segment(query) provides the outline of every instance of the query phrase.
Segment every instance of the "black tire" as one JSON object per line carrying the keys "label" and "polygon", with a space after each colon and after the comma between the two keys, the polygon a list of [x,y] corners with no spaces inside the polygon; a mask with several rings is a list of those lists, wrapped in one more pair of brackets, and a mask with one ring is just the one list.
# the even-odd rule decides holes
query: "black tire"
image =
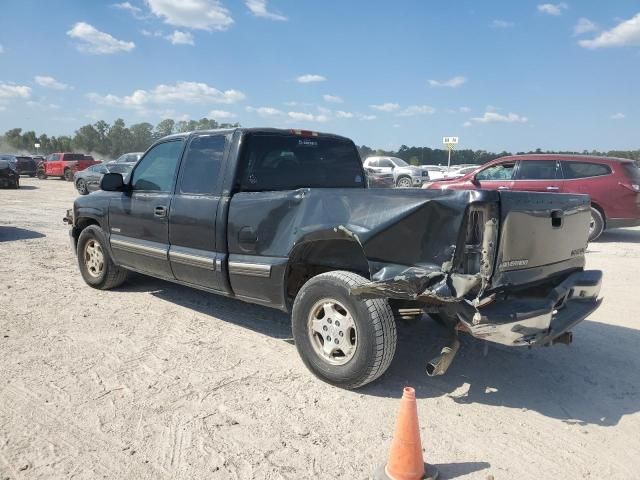
{"label": "black tire", "polygon": [[65,169],[64,172],[63,176],[66,181],[72,182],[74,178],[74,174],[72,170],[70,169]]}
{"label": "black tire", "polygon": [[86,195],[89,194],[88,188],[85,180],[81,179],[78,179],[76,183],[76,188],[78,192],[82,195]]}
{"label": "black tire", "polygon": [[598,239],[598,238],[603,232],[605,228],[605,222],[602,214],[596,207],[591,207],[591,213],[590,228],[589,233],[588,242],[592,242]]}
{"label": "black tire", "polygon": [[44,180],[48,177],[45,172],[44,169],[38,169],[36,174],[38,178],[39,179]]}
{"label": "black tire", "polygon": [[[377,379],[389,368],[395,352],[397,339],[396,327],[392,311],[387,301],[383,299],[358,299],[350,295],[350,288],[368,282],[366,278],[348,271],[333,271],[316,276],[303,285],[295,299],[292,315],[292,329],[296,347],[305,365],[319,378],[333,385],[349,389],[358,388]],[[312,334],[310,318],[316,306],[326,301],[334,300],[343,305],[352,318],[354,322],[357,341],[352,355],[348,361],[341,365],[332,364],[317,352],[313,344],[316,337]]]}
{"label": "black tire", "polygon": [[411,177],[406,176],[402,176],[397,179],[396,183],[396,187],[403,188],[408,188],[412,187],[413,183],[412,182]]}
{"label": "black tire", "polygon": [[[77,249],[77,258],[80,271],[85,282],[90,286],[97,289],[104,290],[115,288],[122,284],[127,278],[128,271],[120,267],[116,266],[110,256],[105,236],[102,230],[96,225],[90,225],[83,230],[78,238]],[[102,268],[97,272],[91,273],[88,263],[88,255],[86,251],[88,244],[99,245],[103,257]]]}

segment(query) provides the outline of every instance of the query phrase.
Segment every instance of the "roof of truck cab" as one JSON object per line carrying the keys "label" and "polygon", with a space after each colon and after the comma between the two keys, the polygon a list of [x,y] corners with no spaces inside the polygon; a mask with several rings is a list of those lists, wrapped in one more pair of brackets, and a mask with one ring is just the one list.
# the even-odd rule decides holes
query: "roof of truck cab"
{"label": "roof of truck cab", "polygon": [[291,129],[284,129],[260,127],[247,128],[243,127],[239,127],[235,128],[216,129],[198,130],[183,132],[170,135],[164,137],[159,140],[165,140],[175,138],[187,138],[196,134],[207,134],[234,133],[237,131],[243,133],[262,133],[285,134],[290,134],[297,131],[304,132],[312,132],[319,136],[337,138],[351,141],[351,139],[347,137],[331,133],[314,131],[305,129],[299,129],[295,128]]}

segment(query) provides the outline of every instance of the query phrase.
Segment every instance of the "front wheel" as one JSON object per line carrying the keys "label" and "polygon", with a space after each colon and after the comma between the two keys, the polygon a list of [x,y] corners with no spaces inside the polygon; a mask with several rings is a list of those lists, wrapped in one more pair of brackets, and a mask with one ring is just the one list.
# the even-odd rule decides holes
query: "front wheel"
{"label": "front wheel", "polygon": [[115,265],[106,246],[106,239],[101,229],[96,225],[90,225],[83,230],[79,237],[77,247],[77,257],[79,268],[83,278],[87,284],[94,288],[105,290],[111,289],[121,285],[126,279],[128,271]]}
{"label": "front wheel", "polygon": [[604,231],[605,224],[603,216],[597,208],[591,207],[591,215],[589,229],[589,234],[588,241],[591,242],[595,241]]}
{"label": "front wheel", "polygon": [[89,193],[87,185],[85,180],[81,179],[77,179],[79,180],[76,183],[76,187],[78,192],[82,195],[86,195]]}
{"label": "front wheel", "polygon": [[412,182],[411,178],[407,177],[400,177],[397,181],[396,186],[400,188],[408,188],[412,187]]}
{"label": "front wheel", "polygon": [[392,311],[387,301],[383,299],[358,299],[350,295],[350,289],[369,281],[365,277],[346,271],[333,271],[313,277],[301,289],[295,299],[292,315],[292,323],[293,335],[297,349],[305,365],[319,378],[331,384],[348,389],[355,389],[373,381],[382,375],[390,365],[395,352],[397,338],[396,327]]}
{"label": "front wheel", "polygon": [[37,173],[36,174],[38,178],[42,180],[47,179],[47,175],[44,170],[45,169],[38,169]]}

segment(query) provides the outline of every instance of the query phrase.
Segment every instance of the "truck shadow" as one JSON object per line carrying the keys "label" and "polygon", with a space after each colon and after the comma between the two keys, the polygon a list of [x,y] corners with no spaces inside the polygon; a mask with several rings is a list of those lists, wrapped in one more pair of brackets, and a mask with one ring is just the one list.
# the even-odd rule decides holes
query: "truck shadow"
{"label": "truck shadow", "polygon": [[40,238],[45,237],[45,235],[39,232],[22,228],[16,227],[4,226],[0,226],[0,243],[5,242],[21,240]]}
{"label": "truck shadow", "polygon": [[[438,353],[448,338],[445,330],[425,315],[420,320],[398,321],[398,343],[395,357],[387,373],[376,381],[358,390],[358,394],[397,398],[406,384],[414,387],[418,398],[448,397],[458,403],[478,403],[522,410],[533,410],[543,415],[574,424],[616,425],[624,415],[640,412],[640,358],[637,354],[637,347],[640,343],[640,330],[589,321],[583,322],[574,329],[574,343],[570,346],[559,345],[547,348],[526,349],[491,345],[485,357],[483,342],[462,334],[460,351],[447,373],[439,377],[428,377],[425,372],[426,362]],[[133,280],[117,290],[124,292],[147,292],[158,298],[286,342],[291,344],[292,361],[297,361],[292,339],[289,316],[283,312],[200,291],[137,274]]]}
{"label": "truck shadow", "polygon": [[636,228],[628,228],[624,229],[616,229],[605,231],[594,243],[614,243],[618,242],[631,243],[640,243],[640,229]]}

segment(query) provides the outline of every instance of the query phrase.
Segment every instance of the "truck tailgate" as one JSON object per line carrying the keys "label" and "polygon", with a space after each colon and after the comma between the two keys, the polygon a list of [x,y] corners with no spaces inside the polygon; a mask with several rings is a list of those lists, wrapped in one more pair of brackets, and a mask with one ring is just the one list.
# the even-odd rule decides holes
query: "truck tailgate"
{"label": "truck tailgate", "polygon": [[492,283],[493,287],[512,284],[530,283],[557,273],[584,267],[584,254],[588,236],[590,217],[590,198],[586,195],[522,192],[500,192],[501,224],[499,246]]}

